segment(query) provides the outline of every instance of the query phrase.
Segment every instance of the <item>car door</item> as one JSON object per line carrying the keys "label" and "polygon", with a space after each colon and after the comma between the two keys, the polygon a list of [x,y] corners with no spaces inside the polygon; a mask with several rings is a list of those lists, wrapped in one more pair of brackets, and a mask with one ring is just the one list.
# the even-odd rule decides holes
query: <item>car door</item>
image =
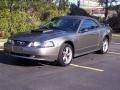
{"label": "car door", "polygon": [[86,19],[82,21],[79,29],[77,37],[78,39],[77,38],[78,48],[78,53],[83,53],[87,52],[92,51],[98,48],[99,42],[99,34],[100,36],[99,32],[100,34],[99,28],[99,24],[97,24],[97,22],[91,19]]}

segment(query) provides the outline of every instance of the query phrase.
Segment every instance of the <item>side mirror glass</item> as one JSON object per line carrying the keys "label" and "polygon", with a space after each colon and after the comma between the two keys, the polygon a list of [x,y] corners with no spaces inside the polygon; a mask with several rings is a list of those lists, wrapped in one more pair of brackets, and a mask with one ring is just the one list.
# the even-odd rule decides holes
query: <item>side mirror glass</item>
{"label": "side mirror glass", "polygon": [[78,32],[83,33],[88,32],[90,30],[87,28],[83,28],[85,29],[82,29]]}
{"label": "side mirror glass", "polygon": [[95,29],[95,26],[91,26],[90,29]]}

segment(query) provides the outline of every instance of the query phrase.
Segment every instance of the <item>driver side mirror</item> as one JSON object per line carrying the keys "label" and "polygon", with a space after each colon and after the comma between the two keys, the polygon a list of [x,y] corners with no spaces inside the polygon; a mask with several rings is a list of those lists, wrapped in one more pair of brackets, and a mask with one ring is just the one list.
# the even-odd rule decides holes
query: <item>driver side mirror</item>
{"label": "driver side mirror", "polygon": [[98,28],[98,26],[91,26],[90,29],[94,29]]}
{"label": "driver side mirror", "polygon": [[82,29],[78,32],[83,33],[88,32],[90,30],[88,28],[84,28]]}

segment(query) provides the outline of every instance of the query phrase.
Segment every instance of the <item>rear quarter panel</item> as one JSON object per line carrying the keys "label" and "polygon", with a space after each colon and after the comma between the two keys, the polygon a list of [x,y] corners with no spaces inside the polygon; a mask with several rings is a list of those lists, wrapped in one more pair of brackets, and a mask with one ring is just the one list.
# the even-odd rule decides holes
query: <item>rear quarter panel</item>
{"label": "rear quarter panel", "polygon": [[108,26],[100,26],[101,30],[100,31],[100,36],[101,40],[100,38],[101,42],[102,45],[102,42],[107,35],[109,38],[109,43],[111,41],[112,35],[111,31],[112,29]]}

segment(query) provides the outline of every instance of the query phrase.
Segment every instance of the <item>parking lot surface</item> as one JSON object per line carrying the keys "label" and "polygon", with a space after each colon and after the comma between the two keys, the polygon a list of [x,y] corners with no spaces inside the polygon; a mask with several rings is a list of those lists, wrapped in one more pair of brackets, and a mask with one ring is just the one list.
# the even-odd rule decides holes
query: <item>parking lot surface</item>
{"label": "parking lot surface", "polygon": [[75,58],[70,66],[65,67],[61,67],[56,64],[56,63],[45,61],[30,60],[12,57],[4,54],[1,50],[0,53],[0,90],[120,90],[120,38],[114,37],[111,42],[108,54],[101,55],[99,54],[92,53]]}

